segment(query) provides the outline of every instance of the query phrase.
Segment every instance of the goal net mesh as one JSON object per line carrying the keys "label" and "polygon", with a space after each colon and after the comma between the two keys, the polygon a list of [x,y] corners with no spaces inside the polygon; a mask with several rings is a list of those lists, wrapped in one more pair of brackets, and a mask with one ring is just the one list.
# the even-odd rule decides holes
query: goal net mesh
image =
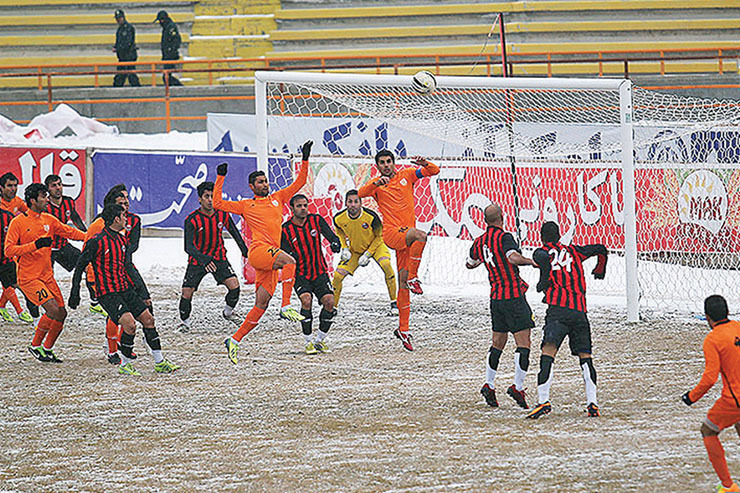
{"label": "goal net mesh", "polygon": [[[395,152],[398,166],[409,166],[411,156],[421,155],[442,166],[440,175],[418,183],[415,189],[418,226],[431,234],[420,272],[421,280],[429,284],[461,287],[487,281],[483,269],[468,271],[463,265],[472,239],[484,232],[482,209],[492,201],[503,206],[506,230],[517,231],[525,253],[538,246],[541,223],[552,220],[559,223],[564,242],[579,244],[602,243],[611,251],[606,280],[588,282],[592,295],[625,296],[624,228],[619,91],[615,90],[580,89],[507,89],[495,86],[496,78],[488,88],[442,85],[430,95],[419,95],[406,84],[371,85],[329,82],[266,82],[268,153],[297,152],[304,140],[315,140],[311,171],[304,193],[311,197],[312,208],[328,218],[344,207],[344,193],[376,176],[373,155],[382,148]],[[730,303],[740,304],[737,292],[740,242],[740,142],[737,125],[740,115],[737,103],[681,97],[632,88],[639,290],[641,306],[669,310],[699,310],[706,294],[723,293]],[[537,273],[525,267],[522,274],[533,286]],[[379,270],[366,274],[381,279]],[[370,199],[362,205],[377,208]]]}

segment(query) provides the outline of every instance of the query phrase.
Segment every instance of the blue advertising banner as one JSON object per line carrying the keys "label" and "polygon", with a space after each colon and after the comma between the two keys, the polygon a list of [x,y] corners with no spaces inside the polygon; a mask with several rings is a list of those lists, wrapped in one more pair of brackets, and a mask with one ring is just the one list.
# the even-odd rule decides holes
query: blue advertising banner
{"label": "blue advertising banner", "polygon": [[[248,184],[248,175],[258,169],[255,155],[228,153],[192,153],[131,151],[105,151],[99,150],[92,153],[95,213],[102,210],[103,198],[111,187],[122,182],[128,187],[131,211],[141,216],[143,227],[172,228],[182,229],[184,220],[188,214],[199,207],[197,192],[198,185],[206,181],[215,181],[217,165],[226,161],[230,166],[224,189],[225,199],[239,200],[253,196]],[[282,188],[292,181],[288,159],[270,159],[270,184],[273,191]]]}

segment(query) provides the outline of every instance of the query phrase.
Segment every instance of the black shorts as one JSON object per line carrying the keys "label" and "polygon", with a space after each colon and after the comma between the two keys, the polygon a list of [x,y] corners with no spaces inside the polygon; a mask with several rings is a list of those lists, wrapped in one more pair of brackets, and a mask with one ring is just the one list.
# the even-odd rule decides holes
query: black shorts
{"label": "black shorts", "polygon": [[16,263],[12,261],[8,263],[0,266],[0,283],[2,283],[2,287],[5,288],[17,285],[17,280]]}
{"label": "black shorts", "polygon": [[133,288],[137,295],[143,300],[149,300],[151,297],[146,285],[143,279],[138,270],[133,263],[126,263],[126,270],[128,274],[133,285]]}
{"label": "black shorts", "polygon": [[56,250],[52,250],[51,257],[52,263],[56,262],[69,272],[73,271],[82,252],[74,246],[68,243],[63,247]]}
{"label": "black shorts", "polygon": [[205,266],[199,265],[188,264],[183,282],[182,287],[192,288],[197,290],[203,278],[208,274],[212,274],[218,285],[219,284],[223,284],[225,280],[236,276],[228,260],[213,260],[213,262],[216,266],[216,271],[212,273],[206,271]]}
{"label": "black shorts", "polygon": [[127,312],[132,314],[134,318],[138,317],[148,308],[133,288],[126,290],[127,291],[106,294],[99,297],[98,302],[105,310],[110,318],[114,323],[119,324],[120,317]]}
{"label": "black shorts", "polygon": [[570,349],[573,355],[577,355],[580,353],[592,354],[592,344],[591,340],[590,325],[586,313],[557,306],[549,306],[546,313],[543,340],[543,344],[548,343],[554,344],[559,348],[566,336],[568,336]]}
{"label": "black shorts", "polygon": [[305,293],[311,293],[320,301],[326,294],[333,294],[333,290],[329,278],[328,274],[324,273],[312,281],[300,276],[296,276],[294,288],[296,292],[299,296]]}
{"label": "black shorts", "polygon": [[529,306],[525,296],[504,300],[490,300],[490,306],[492,325],[493,332],[510,333],[514,333],[533,328],[535,324],[530,306]]}

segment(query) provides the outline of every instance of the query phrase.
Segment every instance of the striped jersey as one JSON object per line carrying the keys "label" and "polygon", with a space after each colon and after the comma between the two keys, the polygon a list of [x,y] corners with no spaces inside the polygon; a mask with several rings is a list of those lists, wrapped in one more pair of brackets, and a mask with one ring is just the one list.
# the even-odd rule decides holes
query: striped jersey
{"label": "striped jersey", "polygon": [[13,214],[6,210],[0,208],[0,265],[6,265],[14,261],[13,259],[5,255],[5,240],[9,225],[11,221],[14,217]]}
{"label": "striped jersey", "polygon": [[106,227],[98,234],[87,241],[83,253],[85,260],[89,259],[95,278],[95,289],[98,296],[126,291],[132,287],[130,279],[125,267],[127,243],[125,236]]}
{"label": "striped jersey", "polygon": [[583,261],[592,256],[598,256],[597,265],[593,271],[594,276],[602,278],[605,272],[607,260],[607,251],[605,246],[599,244],[583,246],[571,245],[564,245],[560,242],[548,243],[534,251],[533,258],[540,269],[540,280],[536,290],[545,292],[544,302],[549,305],[562,307],[586,313],[586,286]]}
{"label": "striped jersey", "polygon": [[[73,199],[63,195],[59,206],[54,205],[50,199],[48,202],[46,212],[57,218],[61,223],[68,224],[71,222],[75,222],[72,219],[73,212],[76,216],[75,203]],[[54,250],[62,248],[70,242],[67,239],[57,235],[53,239],[51,247]]]}
{"label": "striped jersey", "polygon": [[328,273],[327,264],[321,247],[322,235],[331,242],[339,240],[323,217],[316,214],[308,214],[303,225],[295,224],[292,219],[282,224],[281,248],[295,257],[297,265],[296,275],[309,280],[314,280],[323,274]]}
{"label": "striped jersey", "polygon": [[[204,265],[213,260],[226,260],[226,251],[223,238],[223,229],[228,227],[231,220],[229,213],[217,209],[212,215],[205,214],[198,208],[186,217],[184,225],[185,235],[185,249],[189,255],[188,262],[192,265]],[[191,244],[197,251],[192,251]]]}
{"label": "striped jersey", "polygon": [[127,262],[132,262],[132,255],[138,250],[140,241],[142,224],[141,219],[138,215],[128,212],[126,214],[127,222],[123,231],[127,242]]}
{"label": "striped jersey", "polygon": [[485,232],[473,242],[470,251],[470,259],[483,261],[488,272],[491,289],[491,299],[502,300],[517,298],[525,295],[529,285],[520,277],[518,266],[508,262],[508,255],[512,252],[521,252],[511,233],[506,232],[496,226],[489,226]]}

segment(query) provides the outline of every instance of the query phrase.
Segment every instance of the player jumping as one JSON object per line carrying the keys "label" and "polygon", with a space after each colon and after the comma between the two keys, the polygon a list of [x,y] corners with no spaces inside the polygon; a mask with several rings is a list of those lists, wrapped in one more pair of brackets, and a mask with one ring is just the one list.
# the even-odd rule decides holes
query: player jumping
{"label": "player jumping", "polygon": [[490,308],[493,334],[492,345],[488,351],[486,369],[486,382],[480,391],[489,406],[498,407],[494,384],[500,358],[507,341],[509,331],[513,334],[516,345],[514,383],[507,389],[507,393],[522,408],[527,409],[526,397],[523,385],[529,365],[530,343],[530,335],[534,322],[531,309],[525,297],[528,286],[519,275],[518,265],[537,265],[534,261],[523,256],[512,234],[503,230],[503,211],[499,205],[491,204],[485,208],[484,213],[487,228],[485,232],[473,242],[466,265],[469,270],[485,263],[491,285]]}
{"label": "player jumping", "polygon": [[568,336],[571,353],[578,357],[585,385],[588,417],[596,417],[600,416],[597,399],[596,372],[593,365],[590,327],[586,312],[586,286],[583,261],[592,256],[598,256],[598,262],[592,273],[596,279],[604,279],[608,253],[604,245],[598,244],[583,246],[563,245],[560,241],[559,225],[553,222],[545,222],[541,229],[541,238],[543,246],[534,251],[533,258],[540,269],[540,277],[536,291],[545,293],[544,301],[548,306],[546,314],[538,380],[538,404],[526,417],[534,420],[551,412],[552,408],[549,400],[549,396],[554,358],[563,340]]}
{"label": "player jumping", "polygon": [[709,459],[721,483],[717,488],[717,493],[732,492],[740,492],[740,487],[731,478],[725,456],[725,451],[719,439],[719,432],[733,425],[740,436],[740,396],[737,391],[740,387],[740,322],[728,320],[728,308],[726,300],[721,295],[712,295],[705,299],[704,304],[705,316],[712,331],[704,338],[703,349],[705,360],[705,369],[701,379],[696,387],[682,396],[683,402],[689,406],[703,397],[716,382],[721,372],[723,384],[721,395],[710,409],[700,429]]}
{"label": "player jumping", "polygon": [[334,274],[333,281],[335,308],[338,306],[344,278],[348,275],[353,275],[357,268],[367,266],[372,258],[380,266],[385,275],[385,280],[391,302],[390,307],[390,315],[398,315],[398,311],[396,299],[396,280],[388,248],[383,241],[382,226],[379,216],[373,211],[362,206],[357,190],[351,190],[346,193],[345,200],[346,208],[334,216],[334,225],[342,247],[339,264]]}
{"label": "player jumping", "polygon": [[359,197],[374,197],[383,216],[383,237],[386,244],[396,252],[399,287],[398,292],[399,328],[393,332],[401,341],[405,350],[414,351],[409,331],[410,301],[409,289],[418,294],[423,293],[417,276],[418,269],[427,239],[427,234],[416,228],[416,217],[413,190],[414,183],[420,179],[438,174],[439,167],[423,158],[415,158],[412,162],[421,168],[406,168],[396,173],[394,154],[386,149],[376,154],[375,161],[380,177],[365,184],[359,191]]}
{"label": "player jumping", "polygon": [[308,141],[302,145],[302,163],[298,174],[292,184],[272,194],[269,193],[269,183],[264,172],[256,171],[249,174],[249,185],[254,194],[254,198],[237,201],[223,200],[223,187],[228,168],[227,162],[220,164],[217,169],[218,176],[214,188],[213,204],[216,209],[241,215],[251,230],[253,240],[249,250],[248,261],[256,270],[255,289],[255,304],[240,327],[232,336],[224,341],[230,361],[237,365],[239,343],[258,323],[267,308],[276,287],[278,270],[283,269],[283,295],[287,291],[289,296],[293,284],[285,279],[294,279],[296,263],[293,257],[280,249],[282,216],[284,205],[306,182],[308,174],[308,161],[313,141]]}

